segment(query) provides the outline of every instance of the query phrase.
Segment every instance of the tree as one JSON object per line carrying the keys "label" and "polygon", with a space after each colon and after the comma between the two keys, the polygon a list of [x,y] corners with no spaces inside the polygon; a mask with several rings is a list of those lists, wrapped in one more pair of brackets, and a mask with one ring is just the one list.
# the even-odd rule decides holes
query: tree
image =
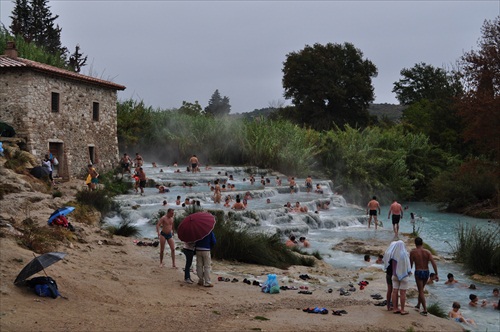
{"label": "tree", "polygon": [[285,90],[284,97],[291,100],[295,107],[291,119],[301,124],[309,125],[318,130],[328,130],[336,126],[342,127],[346,124],[356,127],[367,125],[369,120],[368,106],[374,99],[374,91],[371,79],[377,75],[377,68],[370,60],[363,60],[362,52],[349,43],[339,44],[328,43],[327,45],[316,44],[312,47],[308,45],[301,51],[288,54],[282,70],[284,74],[282,82]]}
{"label": "tree", "polygon": [[404,77],[395,83],[392,92],[396,93],[396,97],[402,105],[408,105],[425,99],[432,101],[452,98],[456,96],[461,92],[462,88],[457,76],[449,73],[446,70],[428,65],[424,63],[420,63],[409,69],[405,68],[399,73]]}
{"label": "tree", "polygon": [[474,142],[479,151],[488,153],[497,162],[500,155],[500,145],[498,141],[498,128],[500,128],[500,15],[492,21],[485,20],[481,29],[482,37],[478,42],[479,50],[473,50],[464,54],[460,60],[460,71],[464,83],[465,93],[458,103],[459,113],[465,124],[464,136],[465,140]]}
{"label": "tree", "polygon": [[218,89],[216,89],[209,101],[208,105],[205,109],[205,113],[208,115],[216,116],[220,116],[229,114],[230,112],[231,107],[229,103],[229,98],[225,95],[222,99]]}
{"label": "tree", "polygon": [[10,28],[11,29],[11,33],[15,36],[21,35],[26,42],[31,42],[32,38],[31,33],[31,29],[33,18],[30,5],[28,4],[28,0],[15,0],[15,6],[10,17],[12,20]]}
{"label": "tree", "polygon": [[466,153],[461,136],[463,126],[455,105],[455,98],[461,94],[462,87],[456,74],[424,63],[420,63],[409,69],[405,68],[401,70],[402,79],[394,83],[393,91],[402,105],[409,106],[404,109],[402,118],[407,128],[414,132],[424,133],[429,137],[432,143],[438,145],[446,151]]}
{"label": "tree", "polygon": [[69,66],[76,72],[80,72],[81,68],[82,67],[86,65],[87,57],[88,56],[83,57],[83,53],[80,53],[80,46],[77,44],[75,48],[75,52],[69,56]]}
{"label": "tree", "polygon": [[181,113],[188,115],[194,116],[198,115],[203,114],[203,110],[200,104],[196,100],[194,104],[189,102],[183,101],[181,107],[177,110]]}

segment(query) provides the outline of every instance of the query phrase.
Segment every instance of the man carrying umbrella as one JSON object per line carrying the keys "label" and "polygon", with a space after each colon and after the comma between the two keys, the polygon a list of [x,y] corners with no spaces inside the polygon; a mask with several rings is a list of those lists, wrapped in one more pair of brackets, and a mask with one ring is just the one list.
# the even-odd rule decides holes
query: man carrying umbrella
{"label": "man carrying umbrella", "polygon": [[160,240],[160,267],[164,266],[163,260],[165,247],[165,244],[167,241],[171,249],[172,265],[173,268],[177,268],[175,264],[175,249],[173,236],[174,228],[174,221],[173,219],[174,215],[174,211],[171,207],[167,210],[167,214],[160,218],[156,226],[157,233]]}

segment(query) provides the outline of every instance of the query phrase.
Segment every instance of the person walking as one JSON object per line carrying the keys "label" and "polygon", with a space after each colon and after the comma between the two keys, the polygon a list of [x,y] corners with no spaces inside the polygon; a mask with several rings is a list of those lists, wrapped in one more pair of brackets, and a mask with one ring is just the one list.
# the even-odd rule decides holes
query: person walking
{"label": "person walking", "polygon": [[434,270],[434,280],[439,282],[437,266],[430,251],[423,248],[423,241],[419,236],[414,240],[416,248],[412,249],[410,253],[410,264],[412,268],[415,263],[415,280],[417,285],[418,293],[418,302],[415,308],[420,309],[420,305],[422,305],[423,312],[419,312],[424,316],[428,316],[425,296],[424,292],[426,283],[429,279],[430,274],[428,266],[430,262]]}
{"label": "person walking", "polygon": [[368,228],[370,228],[370,226],[372,218],[374,219],[375,230],[377,230],[378,223],[377,214],[377,209],[378,211],[378,215],[380,215],[381,211],[379,202],[377,200],[376,196],[371,197],[373,198],[369,202],[367,206],[367,211],[366,209],[367,214],[369,214],[368,224]]}
{"label": "person walking", "polygon": [[215,235],[212,231],[202,239],[196,242],[195,247],[197,261],[196,268],[197,266],[198,285],[206,287],[213,287],[210,277],[211,263],[211,250],[216,243]]}
{"label": "person walking", "polygon": [[400,221],[403,217],[403,209],[401,205],[395,200],[394,200],[390,207],[388,215],[388,219],[390,219],[392,213],[392,223],[394,232],[396,237],[398,236],[399,230],[399,225]]}

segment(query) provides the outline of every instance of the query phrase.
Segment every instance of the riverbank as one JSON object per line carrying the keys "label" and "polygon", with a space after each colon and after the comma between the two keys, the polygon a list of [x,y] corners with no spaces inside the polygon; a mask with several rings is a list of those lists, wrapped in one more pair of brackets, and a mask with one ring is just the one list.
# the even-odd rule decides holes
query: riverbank
{"label": "riverbank", "polygon": [[[394,315],[383,307],[373,306],[379,301],[371,299],[370,294],[385,294],[385,274],[379,269],[364,268],[358,271],[334,268],[320,261],[315,267],[294,266],[286,270],[238,263],[214,261],[212,275],[215,287],[207,288],[183,283],[183,268],[158,267],[158,247],[136,246],[131,238],[113,237],[98,227],[80,223],[69,218],[76,229],[77,239],[60,243],[57,250],[68,254],[64,259],[46,269],[47,274],[55,279],[64,298],[55,299],[38,297],[28,288],[14,286],[13,281],[19,272],[33,257],[33,252],[18,245],[20,225],[28,216],[43,228],[51,212],[72,199],[83,183],[77,180],[57,185],[63,196],[55,199],[51,194],[38,191],[40,184],[28,177],[14,174],[0,166],[0,185],[15,185],[17,192],[6,194],[1,202],[0,273],[0,331],[135,331],[218,330],[329,331],[333,330],[348,331],[400,331],[404,330],[425,331],[456,331],[462,328],[460,324],[432,316],[423,317],[411,308],[408,316]],[[264,294],[257,286],[245,284],[242,279],[264,282],[268,273],[276,273],[281,286],[297,287],[297,290],[283,290],[278,294]],[[306,313],[301,310],[307,307],[323,307],[329,310],[329,315]],[[351,282],[357,289],[348,296],[340,296],[339,287],[347,288]],[[184,266],[184,256],[177,250],[176,258],[178,267]],[[369,281],[369,285],[363,290],[356,284],[363,279]],[[333,316],[331,310],[345,310],[348,314]],[[302,294],[300,286],[307,287],[312,294]],[[307,274],[312,279],[301,280],[302,274]],[[219,276],[232,281],[218,281]]]}

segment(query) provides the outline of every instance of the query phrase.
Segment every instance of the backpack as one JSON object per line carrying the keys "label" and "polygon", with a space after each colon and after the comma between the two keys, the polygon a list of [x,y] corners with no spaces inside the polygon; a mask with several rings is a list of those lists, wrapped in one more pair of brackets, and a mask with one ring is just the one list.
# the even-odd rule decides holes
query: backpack
{"label": "backpack", "polygon": [[49,297],[56,298],[61,295],[58,290],[57,284],[55,280],[48,276],[47,277],[43,276],[44,277],[36,277],[26,281],[27,286],[33,289],[35,293],[39,296],[44,297]]}

